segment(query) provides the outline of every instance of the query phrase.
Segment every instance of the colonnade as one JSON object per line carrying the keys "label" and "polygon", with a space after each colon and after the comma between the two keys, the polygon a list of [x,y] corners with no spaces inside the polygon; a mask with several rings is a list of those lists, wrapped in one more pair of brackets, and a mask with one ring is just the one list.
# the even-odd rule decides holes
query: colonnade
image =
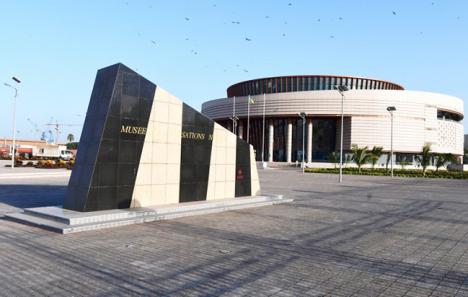
{"label": "colonnade", "polygon": [[[305,149],[307,153],[307,157],[306,162],[311,164],[312,160],[312,150],[313,128],[312,118],[307,118],[306,126],[305,130],[306,140]],[[266,140],[268,144],[268,162],[273,162],[274,138],[274,127],[273,120],[267,120],[268,125],[269,126],[265,128],[268,129],[268,139]],[[286,147],[286,162],[290,163],[292,159],[292,143],[293,125],[291,120],[288,120],[287,124]],[[244,125],[242,121],[239,121],[237,129],[237,133],[239,138],[243,138]]]}

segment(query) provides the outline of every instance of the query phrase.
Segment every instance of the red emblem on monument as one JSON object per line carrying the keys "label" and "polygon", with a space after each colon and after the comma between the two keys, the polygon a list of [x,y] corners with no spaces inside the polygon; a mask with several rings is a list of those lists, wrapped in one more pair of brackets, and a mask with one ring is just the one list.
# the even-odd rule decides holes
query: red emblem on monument
{"label": "red emblem on monument", "polygon": [[242,169],[239,168],[236,173],[236,180],[243,180],[244,178],[243,172]]}

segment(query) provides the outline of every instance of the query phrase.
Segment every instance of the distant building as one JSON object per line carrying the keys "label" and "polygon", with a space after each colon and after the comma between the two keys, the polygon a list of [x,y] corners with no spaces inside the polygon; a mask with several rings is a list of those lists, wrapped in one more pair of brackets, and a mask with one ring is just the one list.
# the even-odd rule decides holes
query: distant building
{"label": "distant building", "polygon": [[[64,151],[68,151],[65,144],[50,144],[43,140],[23,140],[19,139],[15,141],[15,150],[17,155],[25,156],[30,157],[59,157],[64,154]],[[11,156],[12,139],[7,139],[5,138],[0,140],[0,158],[6,158]]]}
{"label": "distant building", "polygon": [[[394,151],[396,155],[396,162],[414,162],[414,156],[422,151],[424,145],[429,144],[434,153],[451,153],[460,157],[463,153],[463,100],[444,94],[405,90],[402,86],[391,82],[374,79],[343,76],[307,75],[297,76],[274,77],[250,80],[232,85],[227,90],[227,98],[213,100],[203,103],[201,112],[231,130],[234,118],[238,117],[236,133],[245,140],[249,129],[249,142],[255,147],[257,160],[261,160],[262,143],[264,143],[264,159],[270,161],[290,162],[301,161],[303,155],[306,162],[316,162],[327,161],[331,152],[338,152],[340,148],[341,106],[342,97],[334,87],[341,85],[347,86],[350,90],[345,92],[344,106],[343,137],[344,151],[350,151],[353,144],[363,147],[382,146],[385,152],[390,151],[391,136],[391,121],[387,107],[394,106]],[[299,116],[302,111],[307,114],[303,150],[303,122]],[[263,114],[265,114],[265,129],[263,134]],[[248,105],[249,94],[252,99]]]}

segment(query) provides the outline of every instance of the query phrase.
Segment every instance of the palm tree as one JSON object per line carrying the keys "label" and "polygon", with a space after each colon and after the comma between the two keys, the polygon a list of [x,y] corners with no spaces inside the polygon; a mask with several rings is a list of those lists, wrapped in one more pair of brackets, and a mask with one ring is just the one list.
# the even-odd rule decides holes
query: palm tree
{"label": "palm tree", "polygon": [[435,164],[436,168],[436,172],[438,172],[439,168],[445,165],[446,161],[447,162],[445,154],[442,154],[440,153],[435,155],[436,159],[436,163]]}
{"label": "palm tree", "polygon": [[367,163],[369,159],[368,148],[367,146],[360,148],[356,145],[353,145],[352,148],[353,157],[352,158],[355,163],[358,167],[359,174],[360,172],[361,174],[361,166]]}
{"label": "palm tree", "polygon": [[428,165],[429,166],[430,164],[432,155],[431,150],[431,148],[429,144],[427,144],[423,146],[421,155],[417,155],[416,158],[417,161],[421,164],[423,171],[423,176],[425,176],[426,170]]}
{"label": "palm tree", "polygon": [[334,168],[336,169],[337,167],[338,162],[339,164],[339,154],[336,152],[331,152],[328,157],[330,162],[334,163]]}
{"label": "palm tree", "polygon": [[374,169],[376,164],[380,158],[382,154],[383,148],[384,147],[374,146],[370,152],[369,150],[370,155],[369,157],[372,164],[372,169]]}
{"label": "palm tree", "polygon": [[74,140],[74,135],[70,133],[70,134],[67,135],[67,138],[68,142],[73,142]]}

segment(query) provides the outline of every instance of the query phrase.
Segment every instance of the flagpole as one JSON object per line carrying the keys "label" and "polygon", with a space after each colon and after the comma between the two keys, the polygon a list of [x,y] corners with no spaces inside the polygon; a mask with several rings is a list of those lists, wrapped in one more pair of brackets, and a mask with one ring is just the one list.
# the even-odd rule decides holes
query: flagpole
{"label": "flagpole", "polygon": [[248,105],[247,118],[247,142],[250,143],[249,135],[249,131],[250,115],[250,102],[251,98],[249,94],[248,99],[248,103],[247,101]]}
{"label": "flagpole", "polygon": [[264,150],[265,132],[265,107],[266,95],[264,92],[263,101],[263,118],[262,135],[262,163],[265,162],[264,155]]}

